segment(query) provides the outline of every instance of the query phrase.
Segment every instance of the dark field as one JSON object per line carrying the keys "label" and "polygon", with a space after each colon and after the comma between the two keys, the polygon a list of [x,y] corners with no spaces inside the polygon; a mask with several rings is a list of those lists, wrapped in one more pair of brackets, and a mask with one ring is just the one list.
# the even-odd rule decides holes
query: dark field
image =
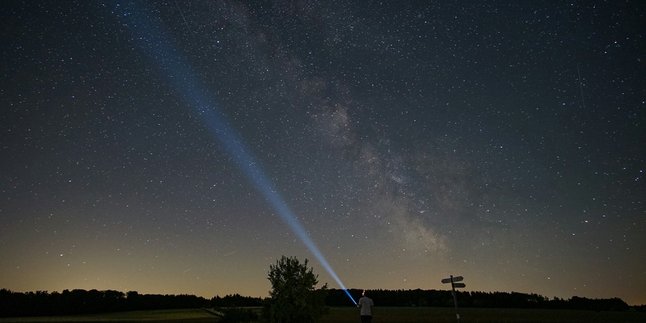
{"label": "dark field", "polygon": [[[646,313],[630,312],[603,312],[572,310],[546,310],[524,309],[498,309],[467,308],[459,310],[461,323],[474,322],[484,323],[489,322],[521,322],[526,323],[535,322],[646,322]],[[456,322],[455,312],[453,308],[421,307],[416,308],[388,307],[383,308],[375,307],[374,312],[373,323],[387,323]],[[357,310],[353,308],[335,308],[320,322],[325,323],[359,322]]]}
{"label": "dark field", "polygon": [[32,317],[6,318],[0,318],[0,322],[4,323],[7,322],[54,322],[58,323],[65,322],[119,322],[123,323],[130,322],[216,322],[215,317],[210,313],[202,309],[180,309],[176,310],[161,310],[122,312],[86,315],[58,316]]}
{"label": "dark field", "polygon": [[[460,310],[461,318],[461,323],[476,322],[482,323],[493,322],[505,322],[509,323],[520,322],[524,323],[535,322],[610,322],[614,323],[629,322],[646,322],[646,313],[634,312],[603,312],[572,310],[499,309],[465,308]],[[11,322],[141,322],[217,322],[216,318],[205,310],[197,309],[173,310],[140,311],[74,316],[46,317],[0,318],[0,323]],[[389,323],[456,322],[454,309],[450,308],[422,307],[413,308],[391,307],[376,307],[374,315],[373,323]],[[329,313],[320,320],[321,323],[331,323],[360,322],[356,308],[344,307],[342,308],[331,308]]]}

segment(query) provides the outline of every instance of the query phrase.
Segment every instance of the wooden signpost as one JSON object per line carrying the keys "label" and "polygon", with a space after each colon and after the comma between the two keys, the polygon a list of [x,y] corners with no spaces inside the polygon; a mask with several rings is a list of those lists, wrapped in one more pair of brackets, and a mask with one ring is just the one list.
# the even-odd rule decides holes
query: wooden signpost
{"label": "wooden signpost", "polygon": [[457,299],[455,291],[455,288],[463,288],[467,286],[463,283],[459,283],[461,280],[462,282],[464,278],[462,276],[458,276],[454,277],[451,274],[449,278],[442,279],[441,283],[451,283],[453,300],[454,300],[454,304],[456,313],[456,318],[458,323],[460,322],[460,316],[458,312],[458,306]]}

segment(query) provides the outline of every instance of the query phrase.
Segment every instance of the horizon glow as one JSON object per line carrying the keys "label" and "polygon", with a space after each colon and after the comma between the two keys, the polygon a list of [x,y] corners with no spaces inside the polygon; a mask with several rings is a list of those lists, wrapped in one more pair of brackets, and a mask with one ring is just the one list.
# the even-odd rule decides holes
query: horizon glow
{"label": "horizon glow", "polygon": [[247,178],[269,203],[283,221],[302,242],[355,305],[357,303],[318,247],[308,234],[305,228],[287,204],[271,181],[266,176],[260,164],[245,145],[241,136],[230,126],[225,117],[217,109],[218,105],[215,100],[198,80],[189,64],[178,54],[176,49],[163,34],[161,24],[156,24],[143,12],[142,8],[125,6],[115,2],[112,12],[127,29],[131,31],[140,49],[144,51],[156,64],[173,86],[199,117],[212,136],[222,144],[235,163]]}

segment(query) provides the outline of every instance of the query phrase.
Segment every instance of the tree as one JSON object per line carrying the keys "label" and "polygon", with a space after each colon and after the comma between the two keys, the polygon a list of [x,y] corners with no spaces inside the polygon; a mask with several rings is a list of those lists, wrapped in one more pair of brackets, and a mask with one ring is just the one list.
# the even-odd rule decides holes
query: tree
{"label": "tree", "polygon": [[282,256],[275,265],[270,265],[268,278],[272,286],[270,293],[270,297],[265,306],[265,315],[269,322],[276,323],[311,322],[315,322],[326,310],[324,303],[327,286],[325,285],[318,291],[314,289],[318,283],[318,276],[313,273],[313,269],[308,267],[308,262],[307,258],[302,265],[296,257],[290,257]]}

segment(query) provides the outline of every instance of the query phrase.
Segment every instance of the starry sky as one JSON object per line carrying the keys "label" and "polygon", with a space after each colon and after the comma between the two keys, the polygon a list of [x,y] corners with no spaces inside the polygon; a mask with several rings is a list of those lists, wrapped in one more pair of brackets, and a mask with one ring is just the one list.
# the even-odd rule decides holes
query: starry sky
{"label": "starry sky", "polygon": [[[465,276],[466,290],[530,292],[552,297],[619,297],[631,304],[646,304],[646,67],[646,4],[640,1],[193,1],[11,1],[1,10],[0,130],[0,287],[17,291],[82,289],[111,289],[149,293],[268,296],[268,267],[283,255],[309,259],[321,282],[339,288],[247,172],[251,166],[262,173],[348,288],[445,289],[440,280],[451,274]],[[232,140],[253,158],[245,165],[226,145]],[[209,123],[204,114],[219,116],[219,127]]]}

